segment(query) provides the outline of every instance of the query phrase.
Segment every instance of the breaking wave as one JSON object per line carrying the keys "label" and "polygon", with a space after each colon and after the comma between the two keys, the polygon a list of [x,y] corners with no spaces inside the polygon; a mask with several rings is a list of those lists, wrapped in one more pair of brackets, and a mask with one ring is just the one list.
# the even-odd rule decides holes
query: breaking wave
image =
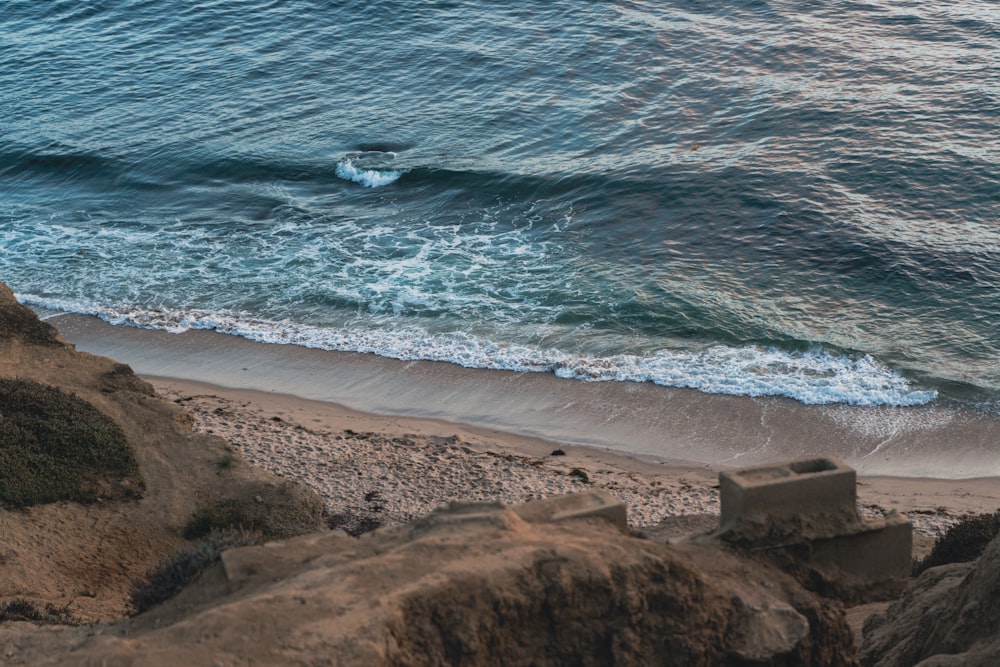
{"label": "breaking wave", "polygon": [[336,169],[336,175],[342,179],[357,183],[370,188],[385,186],[392,183],[399,179],[404,172],[397,170],[387,170],[365,169],[356,167],[351,159],[346,159],[339,163]]}

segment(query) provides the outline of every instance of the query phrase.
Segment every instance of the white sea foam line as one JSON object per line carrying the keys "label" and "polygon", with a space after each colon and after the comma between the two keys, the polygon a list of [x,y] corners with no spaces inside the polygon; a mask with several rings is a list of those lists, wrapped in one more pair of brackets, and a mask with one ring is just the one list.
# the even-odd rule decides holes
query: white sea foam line
{"label": "white sea foam line", "polygon": [[558,350],[499,344],[463,333],[433,334],[416,326],[392,331],[327,329],[290,322],[274,322],[229,314],[190,310],[174,312],[145,309],[124,312],[101,306],[87,306],[65,301],[18,295],[22,301],[47,308],[98,316],[111,324],[163,330],[178,333],[191,329],[213,330],[263,343],[286,344],[336,351],[371,353],[404,361],[421,360],[449,362],[466,367],[523,372],[551,372],[562,378],[590,381],[630,381],[696,389],[710,393],[753,396],[786,396],[807,404],[847,404],[865,406],[911,406],[929,403],[937,397],[937,391],[914,389],[908,380],[868,355],[853,358],[820,350],[794,354],[755,346],[734,348],[718,345],[698,351],[663,350],[645,357],[624,354],[605,357],[566,354]]}

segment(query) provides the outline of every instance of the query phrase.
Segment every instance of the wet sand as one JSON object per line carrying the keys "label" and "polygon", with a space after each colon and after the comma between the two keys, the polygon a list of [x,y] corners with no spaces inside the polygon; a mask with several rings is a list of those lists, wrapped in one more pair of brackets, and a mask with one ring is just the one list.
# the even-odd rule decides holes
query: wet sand
{"label": "wet sand", "polygon": [[823,454],[838,455],[862,474],[950,479],[1000,476],[1000,418],[936,405],[906,408],[803,405],[791,399],[724,396],[641,383],[567,381],[545,373],[519,373],[465,368],[442,362],[405,362],[364,354],[331,352],[284,345],[262,344],[214,332],[192,330],[179,334],[110,326],[91,316],[59,315],[49,319],[78,349],[115,358],[129,364],[139,374],[190,379],[233,388],[255,389],[340,404],[359,411],[383,415],[426,417],[559,442],[614,450],[633,457],[648,457],[673,464],[736,467]]}

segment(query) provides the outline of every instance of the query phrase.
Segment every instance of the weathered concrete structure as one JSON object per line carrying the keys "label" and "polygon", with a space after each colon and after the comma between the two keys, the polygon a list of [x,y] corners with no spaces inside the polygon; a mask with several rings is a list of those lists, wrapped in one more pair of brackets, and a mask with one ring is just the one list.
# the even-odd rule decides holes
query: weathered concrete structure
{"label": "weathered concrete structure", "polygon": [[911,568],[912,528],[908,519],[894,511],[879,519],[864,519],[856,507],[856,472],[834,456],[765,465],[720,473],[721,521],[717,536],[724,540],[753,550],[782,549],[794,550],[794,557],[809,567],[833,568],[857,583],[877,585],[902,580],[909,576]]}
{"label": "weathered concrete structure", "polygon": [[628,532],[627,509],[625,503],[603,490],[596,489],[585,492],[558,496],[533,501],[514,507],[513,511],[522,519],[531,523],[553,523],[577,519],[598,518],[609,522],[623,532]]}
{"label": "weathered concrete structure", "polygon": [[812,459],[761,466],[720,473],[721,526],[726,527],[753,519],[778,520],[809,513],[837,514],[844,513],[854,516],[856,504],[856,471],[832,456]]}

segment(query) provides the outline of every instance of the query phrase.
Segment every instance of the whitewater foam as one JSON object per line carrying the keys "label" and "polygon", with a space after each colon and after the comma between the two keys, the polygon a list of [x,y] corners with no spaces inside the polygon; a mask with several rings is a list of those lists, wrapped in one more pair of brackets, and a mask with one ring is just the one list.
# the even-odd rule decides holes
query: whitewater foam
{"label": "whitewater foam", "polygon": [[366,187],[381,187],[392,183],[399,179],[404,173],[402,170],[390,170],[360,169],[356,167],[351,159],[345,159],[337,165],[335,174],[342,179],[361,184]]}
{"label": "whitewater foam", "polygon": [[859,406],[911,406],[925,404],[937,399],[937,391],[915,389],[910,381],[869,355],[848,356],[819,349],[800,353],[756,346],[730,347],[718,345],[699,350],[662,350],[646,356],[624,354],[604,356],[577,355],[528,345],[500,344],[462,332],[432,333],[415,325],[397,329],[325,328],[288,321],[271,321],[230,313],[193,310],[179,311],[139,309],[125,311],[19,294],[18,299],[37,307],[97,316],[110,324],[162,330],[177,333],[192,329],[211,330],[269,344],[289,344],[334,351],[365,353],[406,361],[442,361],[466,367],[521,372],[550,372],[561,378],[586,381],[649,382],[663,386],[690,388],[710,393],[751,396],[785,396],[807,404],[847,404]]}

